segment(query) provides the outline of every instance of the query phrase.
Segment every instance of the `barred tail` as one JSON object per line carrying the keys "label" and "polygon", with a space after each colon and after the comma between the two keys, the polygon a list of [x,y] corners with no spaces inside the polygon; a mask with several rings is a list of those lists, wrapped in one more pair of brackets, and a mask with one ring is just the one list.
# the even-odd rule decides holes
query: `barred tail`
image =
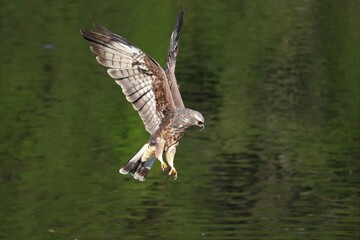
{"label": "barred tail", "polygon": [[136,179],[140,181],[144,181],[152,166],[156,159],[155,157],[152,158],[144,162],[141,161],[141,157],[148,147],[148,144],[146,144],[122,167],[119,171],[119,173],[124,174],[124,175],[129,173]]}

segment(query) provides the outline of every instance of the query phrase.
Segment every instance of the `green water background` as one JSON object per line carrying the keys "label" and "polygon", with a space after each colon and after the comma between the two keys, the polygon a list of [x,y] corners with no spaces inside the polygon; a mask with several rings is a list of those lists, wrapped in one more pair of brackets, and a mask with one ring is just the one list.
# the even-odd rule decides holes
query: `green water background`
{"label": "green water background", "polygon": [[[268,239],[356,239],[360,238],[359,221],[359,65],[360,39],[359,0],[305,0],[237,1],[43,1],[0,0],[0,45],[0,158],[1,162],[0,239]],[[162,174],[158,162],[143,184],[118,174],[118,170],[149,138],[138,116],[123,96],[121,90],[97,63],[79,32],[80,28],[91,28],[93,20],[124,37],[164,65],[170,35],[179,7],[185,8],[185,22],[182,32],[177,68],[177,75],[185,105],[202,112],[206,119],[206,132],[191,131],[183,139],[178,149],[175,164],[179,172],[178,180],[172,181]]]}

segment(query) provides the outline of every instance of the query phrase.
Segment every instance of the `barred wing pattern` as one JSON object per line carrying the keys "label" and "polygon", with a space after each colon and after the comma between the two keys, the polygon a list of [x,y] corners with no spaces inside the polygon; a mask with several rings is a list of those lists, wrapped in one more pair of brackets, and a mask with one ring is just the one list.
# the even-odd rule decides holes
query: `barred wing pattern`
{"label": "barred wing pattern", "polygon": [[[115,34],[101,26],[93,24],[100,33],[85,30],[81,30],[83,37],[91,43],[91,51],[96,54],[98,63],[108,68],[107,72],[116,82],[121,88],[127,99],[132,105],[134,109],[138,112],[144,124],[147,131],[151,134],[155,133],[158,128],[162,118],[164,109],[174,108],[172,97],[167,94],[163,94],[163,92],[169,92],[167,80],[163,69],[151,58],[136,47],[130,44],[127,40],[120,36]],[[164,99],[158,99],[159,92]],[[163,106],[159,106],[160,102]]]}

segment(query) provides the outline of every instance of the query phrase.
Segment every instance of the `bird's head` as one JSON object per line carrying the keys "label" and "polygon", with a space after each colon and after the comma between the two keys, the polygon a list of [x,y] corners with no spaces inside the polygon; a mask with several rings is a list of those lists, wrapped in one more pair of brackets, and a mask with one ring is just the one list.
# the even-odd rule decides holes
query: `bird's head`
{"label": "bird's head", "polygon": [[191,124],[197,126],[201,128],[202,131],[205,127],[205,121],[203,116],[200,112],[192,110],[191,115]]}

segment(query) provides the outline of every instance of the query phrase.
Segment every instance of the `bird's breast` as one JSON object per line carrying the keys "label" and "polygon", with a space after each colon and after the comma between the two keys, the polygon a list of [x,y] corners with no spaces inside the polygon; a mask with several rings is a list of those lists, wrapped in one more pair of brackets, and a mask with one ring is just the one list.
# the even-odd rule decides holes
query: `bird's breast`
{"label": "bird's breast", "polygon": [[161,135],[162,139],[166,140],[165,141],[165,149],[163,150],[167,151],[168,148],[173,145],[179,142],[185,132],[185,130],[180,129],[172,127],[170,127],[163,129],[163,130],[160,135]]}
{"label": "bird's breast", "polygon": [[188,128],[186,128],[184,124],[180,121],[181,119],[176,115],[170,114],[165,117],[159,127],[155,134],[152,135],[149,141],[150,145],[155,145],[159,138],[165,141],[164,151],[167,151],[169,147],[173,145],[178,143]]}

